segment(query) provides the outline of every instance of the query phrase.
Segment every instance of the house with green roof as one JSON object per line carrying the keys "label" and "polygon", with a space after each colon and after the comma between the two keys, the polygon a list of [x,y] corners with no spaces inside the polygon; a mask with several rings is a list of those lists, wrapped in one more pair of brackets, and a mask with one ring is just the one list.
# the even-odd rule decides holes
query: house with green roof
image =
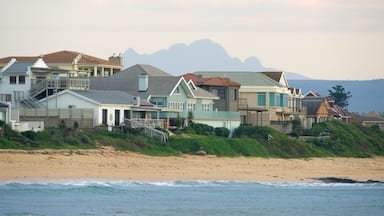
{"label": "house with green roof", "polygon": [[240,125],[240,117],[239,112],[230,112],[216,111],[214,108],[214,101],[220,98],[210,92],[196,86],[192,83],[187,81],[181,76],[173,76],[157,68],[150,65],[137,64],[109,77],[95,78],[90,78],[90,88],[96,90],[113,90],[124,91],[128,93],[139,97],[148,101],[161,109],[160,118],[166,119],[170,126],[175,126],[179,123],[177,119],[182,119],[185,124],[191,113],[195,122],[204,123],[216,127],[224,127],[233,130]]}
{"label": "house with green roof", "polygon": [[283,72],[253,72],[231,71],[199,71],[193,73],[205,77],[222,77],[230,79],[241,84],[239,91],[239,103],[238,108],[240,112],[242,124],[269,126],[284,132],[290,132],[289,122],[297,115],[303,122],[305,118],[301,103],[303,97],[300,88],[290,88]]}

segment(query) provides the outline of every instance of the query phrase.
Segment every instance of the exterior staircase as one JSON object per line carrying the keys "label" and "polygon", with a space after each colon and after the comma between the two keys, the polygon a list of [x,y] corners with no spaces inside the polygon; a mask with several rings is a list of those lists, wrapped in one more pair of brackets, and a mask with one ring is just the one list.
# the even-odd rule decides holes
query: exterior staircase
{"label": "exterior staircase", "polygon": [[162,131],[155,128],[156,127],[159,125],[163,125],[158,123],[163,121],[159,120],[149,120],[145,121],[140,119],[141,120],[130,119],[126,119],[125,122],[127,127],[134,128],[144,128],[144,134],[147,136],[158,140],[165,144],[168,142],[168,134]]}

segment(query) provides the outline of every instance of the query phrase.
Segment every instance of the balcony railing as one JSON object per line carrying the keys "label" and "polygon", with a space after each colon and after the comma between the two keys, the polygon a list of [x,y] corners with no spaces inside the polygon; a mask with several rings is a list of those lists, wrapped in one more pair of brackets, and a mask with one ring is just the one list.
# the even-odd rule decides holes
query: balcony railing
{"label": "balcony railing", "polygon": [[236,121],[236,120],[240,121],[240,114],[239,112],[235,112],[217,111],[211,111],[209,112],[193,112],[193,117],[194,119],[207,120],[231,120]]}
{"label": "balcony railing", "polygon": [[30,96],[33,97],[44,91],[48,89],[63,89],[82,90],[88,90],[89,88],[89,79],[81,78],[68,78],[70,79],[65,78],[61,78],[59,79],[55,79],[31,80],[31,83]]}
{"label": "balcony railing", "polygon": [[124,123],[125,123],[126,126],[133,128],[164,128],[165,119],[144,119],[138,118],[136,119],[125,119]]}

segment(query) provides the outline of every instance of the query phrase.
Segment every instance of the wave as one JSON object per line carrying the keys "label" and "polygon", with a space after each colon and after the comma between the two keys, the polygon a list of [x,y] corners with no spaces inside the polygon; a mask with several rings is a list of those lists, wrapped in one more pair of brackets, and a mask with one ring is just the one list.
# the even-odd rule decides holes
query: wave
{"label": "wave", "polygon": [[148,186],[149,187],[214,187],[237,186],[235,185],[244,186],[258,186],[303,188],[312,187],[352,187],[375,186],[384,187],[384,183],[357,183],[353,184],[345,183],[325,183],[311,182],[307,183],[275,182],[253,182],[231,181],[207,181],[203,180],[187,181],[135,181],[119,180],[97,179],[85,179],[81,180],[77,179],[73,180],[61,179],[55,180],[16,180],[0,182],[0,189],[4,187],[11,187],[15,188],[20,187],[55,187],[78,188],[92,187],[95,188],[124,188],[141,186],[142,187]]}

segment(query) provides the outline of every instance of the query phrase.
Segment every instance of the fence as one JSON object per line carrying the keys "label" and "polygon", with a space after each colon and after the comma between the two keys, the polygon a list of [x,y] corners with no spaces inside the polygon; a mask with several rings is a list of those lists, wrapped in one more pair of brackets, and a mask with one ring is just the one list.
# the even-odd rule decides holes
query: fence
{"label": "fence", "polygon": [[57,127],[58,123],[63,119],[68,127],[72,127],[76,121],[79,125],[79,128],[94,128],[94,118],[93,109],[80,109],[73,108],[69,109],[19,109],[19,117],[20,121],[45,121],[45,127]]}

